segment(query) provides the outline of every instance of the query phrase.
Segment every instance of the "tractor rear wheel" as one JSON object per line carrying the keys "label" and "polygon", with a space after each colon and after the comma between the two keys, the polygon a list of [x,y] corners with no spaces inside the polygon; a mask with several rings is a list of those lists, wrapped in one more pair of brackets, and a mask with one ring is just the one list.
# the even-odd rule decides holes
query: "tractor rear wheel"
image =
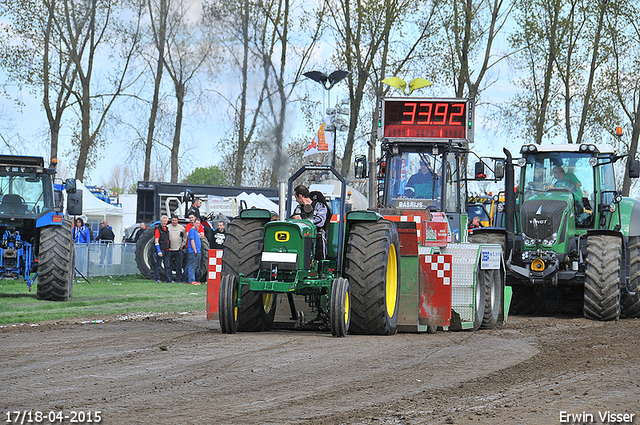
{"label": "tractor rear wheel", "polygon": [[349,284],[347,279],[341,278],[336,278],[333,282],[331,290],[330,307],[330,322],[332,335],[336,337],[343,337],[347,335],[349,330],[351,314],[350,309],[350,303]]}
{"label": "tractor rear wheel", "polygon": [[400,287],[400,264],[399,251],[400,245],[397,231],[395,226],[391,221],[381,220],[376,222],[357,222],[352,225],[346,246],[344,273],[350,287],[351,318],[350,331],[355,334],[392,335],[396,333],[398,314],[398,306]]}
{"label": "tractor rear wheel", "polygon": [[[222,273],[237,276],[241,273],[246,277],[256,277],[259,270],[264,242],[264,227],[266,220],[236,218],[229,223],[226,233],[225,247],[222,259]],[[248,286],[243,286],[241,304],[237,312],[238,331],[245,331],[249,332],[267,330],[271,329],[274,320],[277,298],[276,294],[250,291]]]}
{"label": "tractor rear wheel", "polygon": [[75,261],[73,237],[70,219],[65,219],[61,225],[53,225],[45,227],[41,230],[38,258],[38,268],[37,299],[56,301],[68,301],[72,287],[75,268]]}
{"label": "tractor rear wheel", "polygon": [[222,276],[219,293],[219,319],[222,333],[229,334],[233,334],[237,332],[238,324],[238,308],[234,305],[237,298],[238,283],[237,276],[227,274]]}
{"label": "tractor rear wheel", "polygon": [[640,237],[637,236],[629,237],[630,272],[630,284],[628,290],[622,290],[621,302],[622,314],[623,315],[628,318],[635,318],[640,317]]}
{"label": "tractor rear wheel", "polygon": [[604,321],[616,320],[620,317],[621,309],[620,273],[622,252],[620,238],[606,235],[594,235],[587,238],[586,274],[584,288],[584,315],[587,319]]}

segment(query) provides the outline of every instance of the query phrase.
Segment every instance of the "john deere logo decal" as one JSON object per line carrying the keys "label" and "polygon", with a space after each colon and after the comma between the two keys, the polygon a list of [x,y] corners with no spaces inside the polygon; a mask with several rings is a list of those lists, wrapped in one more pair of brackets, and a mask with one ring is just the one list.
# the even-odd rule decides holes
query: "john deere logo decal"
{"label": "john deere logo decal", "polygon": [[275,233],[275,240],[278,242],[287,242],[289,239],[289,233],[285,231],[279,231]]}

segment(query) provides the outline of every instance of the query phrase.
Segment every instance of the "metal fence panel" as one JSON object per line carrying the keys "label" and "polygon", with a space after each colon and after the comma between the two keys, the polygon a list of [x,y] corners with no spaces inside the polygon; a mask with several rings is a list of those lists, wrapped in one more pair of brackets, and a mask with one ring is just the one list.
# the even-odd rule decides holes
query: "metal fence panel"
{"label": "metal fence panel", "polygon": [[129,243],[112,243],[108,244],[98,243],[93,243],[89,244],[75,244],[75,251],[76,255],[75,264],[76,270],[80,273],[85,276],[130,275],[139,274],[135,257],[135,244]]}

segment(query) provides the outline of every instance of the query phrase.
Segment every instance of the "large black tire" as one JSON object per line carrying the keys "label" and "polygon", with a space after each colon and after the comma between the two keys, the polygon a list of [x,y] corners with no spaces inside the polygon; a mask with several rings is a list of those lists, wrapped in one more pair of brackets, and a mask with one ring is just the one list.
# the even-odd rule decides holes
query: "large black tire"
{"label": "large black tire", "polygon": [[351,315],[350,332],[354,334],[391,335],[396,333],[400,287],[400,245],[397,231],[395,226],[392,222],[385,220],[374,222],[359,222],[352,225],[347,241],[344,271],[345,278],[349,281],[351,300]]}
{"label": "large black tire", "polygon": [[332,335],[336,337],[345,337],[348,333],[350,325],[351,312],[350,309],[350,303],[349,284],[347,279],[341,278],[335,278],[332,284],[330,303],[330,323]]}
{"label": "large black tire", "polygon": [[137,266],[141,274],[148,279],[155,279],[155,254],[156,250],[155,246],[154,237],[156,226],[152,226],[143,232],[136,243],[135,253]]}
{"label": "large black tire", "polygon": [[499,319],[504,296],[504,283],[502,269],[498,270],[480,270],[479,274],[481,277],[478,281],[480,284],[480,280],[484,280],[484,285],[485,291],[484,298],[484,308],[482,322],[480,327],[483,329],[493,329],[497,324]]}
{"label": "large black tire", "polygon": [[237,276],[228,274],[222,277],[219,293],[219,319],[222,333],[229,334],[233,334],[237,332],[238,326],[238,309],[235,305],[235,301],[237,297],[237,291],[238,285]]}
{"label": "large black tire", "polygon": [[518,285],[512,285],[512,299],[509,314],[518,315],[533,315],[536,311],[536,298],[534,289],[532,286]]}
{"label": "large black tire", "polygon": [[480,270],[480,265],[478,264],[478,268],[476,274],[476,281],[474,289],[474,317],[473,330],[479,330],[483,322],[484,315],[485,309],[485,301],[487,284],[485,280],[486,278],[486,270]]}
{"label": "large black tire", "polygon": [[[483,329],[491,329],[497,324],[504,301],[504,274],[502,269],[498,270],[479,270],[478,277],[478,283],[484,282],[485,286],[485,297],[483,318],[480,327]],[[469,235],[469,241],[473,243],[482,243],[499,244],[502,248],[502,255],[504,258],[506,242],[505,235],[501,233],[493,233],[484,232]]]}
{"label": "large black tire", "polygon": [[209,244],[209,240],[206,238],[201,239],[201,249],[200,280],[202,282],[207,282],[208,268],[209,260],[208,258],[210,245]]}
{"label": "large black tire", "polygon": [[616,320],[620,318],[621,310],[620,270],[622,254],[620,237],[605,235],[594,235],[587,238],[586,274],[584,288],[584,315],[587,319],[603,321]]}
{"label": "large black tire", "polygon": [[75,266],[75,259],[72,229],[70,219],[65,219],[61,225],[54,225],[45,227],[41,230],[38,251],[38,266],[37,299],[55,301],[68,301],[72,288]]}
{"label": "large black tire", "polygon": [[[256,277],[259,270],[264,241],[264,227],[266,220],[234,218],[228,225],[224,252],[222,258],[222,270],[223,278],[226,274],[237,276],[242,273],[247,277]],[[248,286],[243,286],[241,304],[238,310],[238,331],[250,332],[267,330],[271,329],[274,320],[277,298],[276,294],[250,291]]]}
{"label": "large black tire", "polygon": [[624,317],[631,318],[635,318],[640,317],[640,237],[637,236],[629,237],[630,272],[630,280],[629,291],[625,290],[622,291],[621,300],[621,313]]}

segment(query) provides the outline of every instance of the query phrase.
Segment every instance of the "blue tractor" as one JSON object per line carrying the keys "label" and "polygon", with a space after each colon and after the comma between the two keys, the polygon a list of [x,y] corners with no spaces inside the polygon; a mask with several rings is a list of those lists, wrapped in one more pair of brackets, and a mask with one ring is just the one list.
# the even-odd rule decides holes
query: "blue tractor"
{"label": "blue tractor", "polygon": [[64,184],[53,184],[56,172],[54,161],[50,167],[45,167],[43,157],[0,155],[0,279],[16,279],[23,277],[30,291],[34,283],[37,283],[37,299],[60,301],[67,301],[72,293],[75,264],[75,249],[72,228],[72,218],[64,213],[62,189],[67,189],[67,213],[73,215],[82,215],[82,191],[76,191],[76,179],[67,179]]}

